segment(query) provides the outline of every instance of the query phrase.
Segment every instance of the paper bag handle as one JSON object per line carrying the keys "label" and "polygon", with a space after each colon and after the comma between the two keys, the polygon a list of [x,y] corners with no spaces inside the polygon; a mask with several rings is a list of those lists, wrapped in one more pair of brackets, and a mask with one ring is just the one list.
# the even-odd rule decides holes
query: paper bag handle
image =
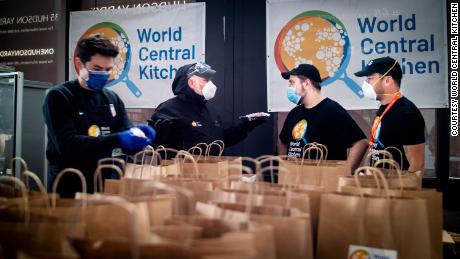
{"label": "paper bag handle", "polygon": [[176,154],[177,156],[178,151],[177,149],[171,148],[160,148],[162,149],[157,149],[157,151],[160,155],[162,154],[159,152],[164,152],[165,154],[164,160],[168,160],[168,156],[167,153],[170,152],[174,153],[174,155],[175,153],[174,158]]}
{"label": "paper bag handle", "polygon": [[404,168],[403,165],[403,160],[402,151],[399,149],[393,146],[389,146],[384,149],[385,151],[394,150],[398,152],[400,156],[400,161],[399,166],[400,168]]}
{"label": "paper bag handle", "polygon": [[[201,149],[201,153],[199,154],[206,154],[207,148],[208,150],[208,144],[203,142],[197,144],[195,146],[193,146]],[[204,150],[203,148],[204,145]]]}
{"label": "paper bag handle", "polygon": [[210,143],[210,145],[212,144],[216,144],[220,146],[220,150],[219,157],[222,156],[223,153],[225,149],[225,145],[224,141],[220,140],[214,140],[214,141]]}
{"label": "paper bag handle", "polygon": [[[196,161],[192,155],[186,151],[182,150],[179,150],[177,154],[175,160],[180,163],[184,163],[186,159],[190,160],[192,162],[194,170],[195,176],[198,180],[199,176],[199,171],[198,166]],[[180,167],[181,170],[180,170],[182,174],[182,168]],[[182,160],[179,159],[182,157]]]}
{"label": "paper bag handle", "polygon": [[[264,155],[257,158],[256,158],[259,162],[262,168],[263,163],[270,162],[268,168],[276,169],[276,167],[274,164],[275,161],[278,162],[278,166],[281,161],[281,158],[277,156],[268,155]],[[273,170],[270,170],[270,181],[273,185],[274,183],[274,177]],[[263,179],[263,175],[261,171],[261,179]],[[267,171],[268,170],[263,170],[263,172]],[[268,167],[264,167],[263,169],[267,168]]]}
{"label": "paper bag handle", "polygon": [[[142,150],[133,155],[134,161],[133,161],[136,165],[138,162],[139,156],[142,156],[140,163],[143,164],[144,164],[146,154],[149,152],[152,153],[152,155],[153,156],[153,152],[155,152],[153,147],[149,145]],[[152,157],[152,161],[153,161],[153,157]]]}
{"label": "paper bag handle", "polygon": [[381,188],[379,180],[377,174],[373,174],[367,171],[362,171],[358,173],[360,176],[362,172],[362,175],[367,176],[365,175],[369,175],[373,176],[375,183],[377,187],[377,189],[379,189],[380,191]]}
{"label": "paper bag handle", "polygon": [[8,182],[13,183],[21,188],[21,195],[23,199],[24,211],[24,222],[26,225],[29,224],[30,218],[30,209],[28,201],[27,190],[26,185],[18,178],[12,176],[6,175],[1,175],[0,178],[0,182]]}
{"label": "paper bag handle", "polygon": [[385,198],[389,199],[389,189],[387,180],[385,178],[383,173],[378,169],[374,167],[367,166],[363,166],[356,169],[354,173],[354,177],[355,183],[358,189],[360,190],[359,193],[361,197],[364,197],[364,195],[361,190],[361,184],[359,178],[359,172],[364,171],[367,173],[376,174],[381,178],[382,182],[385,192]]}
{"label": "paper bag handle", "polygon": [[194,146],[192,147],[186,151],[192,155],[196,155],[195,152],[195,150],[198,150],[198,155],[196,159],[198,161],[201,157],[203,152],[201,148],[196,146]]}
{"label": "paper bag handle", "polygon": [[206,156],[209,156],[211,152],[211,150],[213,146],[217,146],[219,150],[219,156],[217,157],[221,157],[224,152],[224,145],[225,145],[223,141],[221,140],[214,140],[213,142],[209,143],[208,148],[206,150]]}
{"label": "paper bag handle", "polygon": [[404,188],[403,189],[403,184],[402,173],[400,168],[397,162],[393,160],[389,159],[379,159],[374,165],[374,167],[378,167],[376,166],[383,164],[381,165],[387,164],[394,167],[397,174],[400,185],[400,190],[401,196],[402,196]]}
{"label": "paper bag handle", "polygon": [[125,172],[126,164],[125,160],[119,158],[113,157],[107,157],[109,158],[105,158],[99,159],[97,164],[98,166],[104,164],[108,164],[119,165],[120,169],[121,167],[122,172]]}
{"label": "paper bag handle", "polygon": [[393,160],[393,156],[392,155],[389,151],[385,150],[372,150],[367,153],[365,160],[364,165],[368,166],[372,166],[371,161],[371,156],[374,155],[383,155],[383,159],[388,158]]}
{"label": "paper bag handle", "polygon": [[[278,171],[278,176],[281,173],[285,175],[285,177],[288,177],[289,171],[288,169],[282,166],[271,166],[261,169],[261,171],[262,175],[264,172],[270,170],[272,173],[274,169]],[[286,206],[289,207],[291,203],[291,195],[287,195],[286,200]],[[287,192],[291,193],[290,192],[293,185],[288,185],[287,188],[288,188]],[[287,181],[284,182],[287,183]],[[285,183],[284,186],[286,185]]]}
{"label": "paper bag handle", "polygon": [[[297,185],[299,183],[300,179],[300,171],[301,173],[300,167],[300,163],[298,158],[289,156],[287,155],[279,155],[278,157],[283,160],[290,161],[294,161],[296,165],[296,173],[295,178],[296,176],[294,183]],[[288,184],[288,182],[287,180],[288,174],[285,174],[285,180],[283,186],[282,185],[282,190],[285,191]]]}
{"label": "paper bag handle", "polygon": [[22,169],[21,173],[15,175],[21,175],[21,179],[26,186],[26,188],[30,188],[29,187],[28,179],[23,177],[22,173],[25,171],[28,171],[28,166],[25,160],[21,157],[15,157],[13,158],[12,158],[10,163],[11,167],[12,170],[15,171],[15,162],[18,161],[19,161],[22,166],[23,170]]}
{"label": "paper bag handle", "polygon": [[[261,166],[260,162],[257,159],[249,157],[241,157],[241,163],[246,162],[252,163],[254,165],[255,169],[253,173],[254,174],[256,175],[256,182],[258,182],[260,181],[259,176],[260,178],[260,170]],[[259,184],[257,184],[256,187],[256,192],[260,191],[259,190]]]}
{"label": "paper bag handle", "polygon": [[41,195],[46,205],[47,210],[48,209],[50,208],[50,204],[49,202],[46,193],[47,195],[46,187],[45,189],[44,185],[38,176],[34,173],[30,171],[27,170],[23,172],[23,177],[27,179],[28,178],[32,178],[32,179],[36,184],[39,189]]}
{"label": "paper bag handle", "polygon": [[87,183],[85,177],[81,171],[77,169],[71,168],[66,168],[62,170],[61,170],[56,177],[52,186],[52,193],[54,194],[52,197],[52,208],[56,208],[56,197],[57,189],[59,182],[63,175],[67,173],[71,173],[75,174],[80,178],[82,187],[82,193],[84,194],[83,201],[83,206],[87,206],[86,192],[87,194]]}
{"label": "paper bag handle", "polygon": [[[112,169],[116,171],[120,178],[121,179],[123,178],[123,174],[122,170],[118,166],[110,164],[100,164],[96,169],[94,175],[94,180],[93,184],[94,192],[96,193],[98,189],[100,190],[101,193],[104,193],[103,183],[102,174],[102,169]],[[124,190],[121,190],[121,194],[124,194]],[[122,185],[122,189],[124,189],[123,186],[125,185]],[[98,187],[98,182],[99,184],[99,188]]]}
{"label": "paper bag handle", "polygon": [[328,155],[328,151],[327,147],[323,144],[315,142],[313,142],[306,145],[302,148],[302,154],[305,149],[309,147],[314,146],[318,147],[322,149],[324,155],[323,160],[327,160]]}
{"label": "paper bag handle", "polygon": [[317,165],[319,165],[321,161],[322,161],[324,156],[323,157],[323,152],[322,148],[315,145],[311,145],[310,147],[306,148],[303,152],[302,156],[301,165],[303,166],[305,158],[305,155],[308,154],[308,159],[311,159],[310,155],[312,150],[316,150],[317,152],[315,158],[316,163],[317,161]]}
{"label": "paper bag handle", "polygon": [[312,142],[307,144],[302,147],[302,154],[304,154],[305,150],[311,147],[319,147],[323,152],[323,159],[321,160],[327,160],[328,155],[328,151],[327,147],[323,144],[318,143],[316,142]]}
{"label": "paper bag handle", "polygon": [[[145,165],[146,156],[147,154],[151,154],[150,164],[149,162],[147,165],[153,166],[153,162],[155,161],[155,165],[161,165],[162,161],[161,160],[161,155],[150,146],[147,146],[145,149],[139,152],[134,155],[134,163],[136,166],[134,170],[136,171],[138,167],[141,170],[139,178],[142,179],[143,174],[145,167],[142,165]],[[142,156],[139,166],[138,162],[138,156]]]}

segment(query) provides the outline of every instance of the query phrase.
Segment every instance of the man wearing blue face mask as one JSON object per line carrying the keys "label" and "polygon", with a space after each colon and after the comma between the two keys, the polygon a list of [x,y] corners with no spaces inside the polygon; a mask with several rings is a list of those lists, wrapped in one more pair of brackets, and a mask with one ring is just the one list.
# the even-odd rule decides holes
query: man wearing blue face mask
{"label": "man wearing blue face mask", "polygon": [[[224,128],[221,122],[221,117],[206,103],[213,98],[217,89],[212,80],[212,78],[216,72],[207,64],[199,62],[197,63],[185,65],[179,68],[172,83],[172,91],[176,96],[158,105],[149,122],[150,125],[155,128],[158,133],[156,144],[180,150],[186,150],[200,143],[210,143],[216,140],[220,140],[224,141],[226,147],[237,143],[243,140],[251,130],[265,121],[264,119],[249,121],[245,121],[233,127]],[[217,150],[212,150],[211,154],[215,155]]]}
{"label": "man wearing blue face mask", "polygon": [[[369,152],[374,152],[371,159],[376,162],[380,157],[374,153],[377,150],[383,150],[389,147],[395,147],[387,150],[392,154],[394,160],[399,163],[401,168],[412,172],[424,170],[425,148],[425,123],[422,115],[413,102],[403,96],[400,90],[401,82],[403,76],[401,68],[398,62],[394,59],[390,57],[382,57],[370,61],[363,70],[356,72],[355,75],[359,77],[366,77],[362,87],[365,97],[375,101],[379,101],[381,105],[378,110],[371,128],[369,146]],[[400,152],[396,151],[394,148],[398,149]]]}
{"label": "man wearing blue face mask", "polygon": [[309,143],[317,143],[325,145],[328,150],[328,160],[347,160],[353,170],[358,167],[367,147],[367,142],[364,134],[345,109],[336,102],[322,95],[320,83],[322,81],[319,71],[313,65],[307,64],[301,64],[290,71],[282,73],[283,78],[289,80],[289,86],[287,89],[287,98],[297,106],[290,111],[285,121],[279,137],[278,148],[278,153],[282,155],[286,155],[298,158],[302,156],[302,148]]}
{"label": "man wearing blue face mask", "polygon": [[[77,55],[74,61],[78,76],[76,80],[69,81],[52,88],[48,93],[44,101],[43,110],[46,125],[48,130],[47,157],[49,162],[48,171],[48,187],[51,187],[58,173],[64,168],[75,168],[83,172],[86,179],[88,191],[92,193],[93,181],[93,176],[98,160],[120,153],[120,147],[124,152],[131,153],[138,152],[155,140],[155,131],[147,125],[141,125],[134,127],[127,117],[123,102],[116,93],[105,88],[111,77],[111,71],[114,66],[114,61],[118,54],[117,48],[107,39],[99,35],[95,35],[81,40],[77,45],[76,51]],[[76,192],[81,191],[81,184],[79,178],[71,174],[67,174],[62,177],[58,187],[58,192],[64,197],[73,197]]]}

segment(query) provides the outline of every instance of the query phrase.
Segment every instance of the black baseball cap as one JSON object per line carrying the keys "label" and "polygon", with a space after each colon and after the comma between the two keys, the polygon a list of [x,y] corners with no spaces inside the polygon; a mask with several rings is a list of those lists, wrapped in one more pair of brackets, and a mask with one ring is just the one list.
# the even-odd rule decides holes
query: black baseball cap
{"label": "black baseball cap", "polygon": [[205,63],[201,62],[198,62],[189,67],[189,68],[187,72],[187,76],[189,77],[193,75],[197,75],[198,76],[207,79],[211,79],[209,78],[213,77],[216,72],[216,71],[211,68],[211,66]]}
{"label": "black baseball cap", "polygon": [[391,76],[395,79],[402,79],[402,71],[399,63],[394,59],[388,56],[386,57],[385,57],[374,59],[368,62],[368,63],[364,69],[355,73],[354,74],[359,77],[368,76],[374,73],[378,73],[383,75],[385,74],[389,76]]}
{"label": "black baseball cap", "polygon": [[313,81],[320,83],[322,82],[322,80],[320,74],[318,70],[315,66],[308,64],[300,64],[299,66],[289,71],[281,73],[282,77],[287,80],[288,78],[289,80],[290,75],[297,75],[295,76],[301,75],[306,77]]}

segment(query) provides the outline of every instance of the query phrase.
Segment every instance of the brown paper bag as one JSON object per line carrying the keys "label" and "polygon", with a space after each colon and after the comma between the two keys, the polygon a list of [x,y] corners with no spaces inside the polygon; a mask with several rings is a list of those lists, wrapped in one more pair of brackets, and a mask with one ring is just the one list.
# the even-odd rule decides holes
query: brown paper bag
{"label": "brown paper bag", "polygon": [[[286,186],[282,186],[278,184],[260,183],[251,183],[237,182],[233,181],[231,184],[231,189],[236,190],[244,190],[247,194],[251,187],[254,191],[255,198],[259,194],[263,194],[265,203],[256,205],[273,204],[283,206],[286,204],[286,198],[280,199],[280,196],[284,197],[289,193],[291,194],[292,200],[290,207],[296,208],[307,213],[310,213],[312,220],[312,227],[314,231],[316,230],[317,220],[319,212],[320,200],[321,194],[325,192],[324,188],[310,185]],[[243,196],[240,201],[246,199]],[[296,199],[300,199],[298,203]],[[222,191],[226,191],[224,188]],[[308,198],[308,204],[306,201]],[[250,186],[254,185],[254,187]]]}
{"label": "brown paper bag", "polygon": [[[431,252],[432,258],[442,258],[442,228],[443,224],[442,213],[442,194],[433,189],[411,190],[404,189],[404,190],[399,189],[395,190],[388,190],[388,194],[393,197],[403,197],[420,198],[426,202],[426,211],[428,218],[429,232],[430,236]],[[366,194],[383,197],[386,193],[385,190],[373,188],[360,188],[352,186],[342,186],[340,192],[352,194]]]}
{"label": "brown paper bag", "polygon": [[280,166],[286,168],[288,172],[281,171],[278,180],[279,184],[298,185],[315,185],[323,187],[328,191],[336,191],[339,179],[339,177],[351,175],[351,168],[346,161],[332,161],[328,160],[318,161],[306,161],[301,165],[291,161],[281,160]]}
{"label": "brown paper bag", "polygon": [[97,258],[105,258],[109,259],[116,258],[137,258],[160,258],[183,259],[197,259],[202,257],[181,246],[168,244],[140,244],[133,246],[132,242],[124,240],[96,240],[73,238],[71,240],[72,245],[79,254],[80,258],[86,259]]}
{"label": "brown paper bag", "polygon": [[71,248],[66,237],[70,233],[75,236],[83,236],[82,225],[80,224],[55,223],[43,222],[37,222],[25,224],[21,222],[17,223],[10,222],[6,223],[2,222],[0,225],[0,244],[3,248],[3,253],[6,258],[15,258],[17,251],[30,250],[37,252],[46,252],[65,257],[75,257],[76,255],[75,251]]}
{"label": "brown paper bag", "polygon": [[197,212],[212,218],[222,218],[232,220],[237,220],[240,218],[247,217],[252,221],[272,225],[275,233],[275,241],[277,258],[313,258],[313,254],[309,215],[293,209],[271,207],[267,206],[256,206],[251,208],[251,213],[242,213],[247,210],[246,204],[237,204],[219,203],[218,207],[210,204],[197,203]]}
{"label": "brown paper bag", "polygon": [[[199,216],[182,216],[172,218],[163,229],[157,227],[152,231],[159,234],[164,237],[177,238],[180,231],[184,236],[184,229],[186,233],[192,227],[198,227],[200,231],[194,231],[193,238],[190,248],[194,253],[204,256],[206,258],[261,258],[274,258],[273,241],[273,228],[270,226],[247,221],[247,218],[243,216],[237,220],[228,220],[220,218],[207,218]],[[182,243],[186,243],[185,239]]]}
{"label": "brown paper bag", "polygon": [[[422,182],[423,174],[420,170],[414,173],[406,171],[401,170],[398,163],[393,160],[389,159],[381,159],[374,163],[374,167],[379,167],[380,172],[383,174],[386,181],[390,189],[402,188],[411,189],[422,189]],[[383,185],[382,180],[380,180],[371,174],[372,175],[360,175],[360,182],[362,187],[366,187],[375,188]],[[341,186],[356,186],[354,178],[351,176],[343,176],[345,177],[340,177],[338,186],[339,190]],[[360,168],[358,168],[355,173],[360,172]],[[379,166],[387,167],[389,168],[380,168]]]}
{"label": "brown paper bag", "polygon": [[322,196],[320,212],[317,255],[318,258],[343,258],[347,256],[351,245],[356,245],[383,249],[396,250],[398,258],[431,258],[428,219],[426,211],[426,202],[420,199],[406,198],[386,198],[358,196],[334,193],[329,193]]}

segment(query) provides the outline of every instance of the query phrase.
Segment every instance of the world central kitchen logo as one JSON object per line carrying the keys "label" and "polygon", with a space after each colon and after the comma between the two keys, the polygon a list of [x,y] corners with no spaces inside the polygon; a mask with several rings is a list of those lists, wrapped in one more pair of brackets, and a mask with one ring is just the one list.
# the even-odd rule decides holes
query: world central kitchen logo
{"label": "world central kitchen logo", "polygon": [[168,27],[163,30],[155,30],[151,28],[143,28],[137,29],[137,37],[140,44],[139,47],[138,57],[139,63],[139,80],[168,80],[173,79],[177,70],[177,66],[182,66],[185,60],[187,64],[196,61],[196,44],[195,46],[188,36],[188,42],[183,40],[186,30],[181,25],[176,27]]}
{"label": "world central kitchen logo", "polygon": [[349,88],[354,93],[361,98],[364,96],[360,86],[347,76],[346,70],[351,58],[351,47],[348,33],[343,23],[333,15],[327,12],[316,10],[301,13],[290,20],[281,30],[278,35],[275,43],[274,56],[278,69],[282,72],[288,71],[303,63],[312,64],[318,68],[323,80],[322,87],[326,86],[337,80],[343,81]]}
{"label": "world central kitchen logo", "polygon": [[[330,13],[317,10],[303,12],[292,18],[279,32],[274,47],[274,55],[277,66],[281,73],[290,70],[302,63],[313,64],[318,68],[323,79],[322,86],[326,86],[337,80],[343,81],[348,88],[359,97],[363,97],[362,89],[355,81],[348,77],[347,70],[351,56],[351,49],[350,36],[344,24],[336,17]],[[405,15],[398,13],[394,15],[382,17],[359,17],[355,18],[357,31],[353,36],[356,43],[353,56],[361,56],[361,67],[364,68],[369,61],[375,58],[389,55],[397,59],[404,75],[441,74],[442,55],[437,55],[438,48],[444,48],[437,31],[428,30],[417,25],[417,13],[412,13]]]}
{"label": "world central kitchen logo", "polygon": [[[356,19],[359,32],[362,36],[360,43],[360,50],[365,59],[361,60],[361,66],[364,67],[372,58],[388,55],[396,57],[400,63],[403,74],[406,75],[439,74],[441,61],[435,57],[440,55],[430,55],[429,53],[435,53],[439,47],[444,48],[443,42],[436,42],[435,34],[441,32],[431,31],[425,27],[421,27],[417,26],[417,15],[413,13],[406,16],[402,14],[396,14],[388,19],[376,17],[361,17]],[[376,40],[373,35],[378,35],[380,39],[385,38],[385,40]]]}

